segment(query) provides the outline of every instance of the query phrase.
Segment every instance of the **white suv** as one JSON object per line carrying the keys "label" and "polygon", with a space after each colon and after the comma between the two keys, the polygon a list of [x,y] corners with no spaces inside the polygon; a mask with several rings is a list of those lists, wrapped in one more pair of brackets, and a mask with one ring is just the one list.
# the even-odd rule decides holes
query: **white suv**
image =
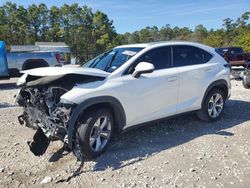
{"label": "white suv", "polygon": [[23,76],[18,80],[18,85],[22,87],[17,99],[18,103],[24,107],[24,113],[18,118],[21,124],[26,123],[26,126],[37,129],[33,142],[29,143],[31,151],[36,155],[42,155],[46,150],[51,140],[62,140],[67,146],[80,159],[85,158],[90,159],[98,156],[105,150],[113,134],[121,132],[132,127],[156,120],[191,111],[196,112],[199,118],[206,121],[217,120],[221,116],[226,100],[230,94],[230,68],[225,60],[210,47],[198,43],[186,42],[175,42],[163,42],[120,46],[100,55],[78,68],[68,67],[41,68],[25,71]]}

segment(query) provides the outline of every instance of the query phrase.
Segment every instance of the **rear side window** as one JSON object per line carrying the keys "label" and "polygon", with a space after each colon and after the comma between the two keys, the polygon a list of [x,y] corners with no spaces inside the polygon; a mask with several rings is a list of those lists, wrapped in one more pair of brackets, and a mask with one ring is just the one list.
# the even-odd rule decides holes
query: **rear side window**
{"label": "rear side window", "polygon": [[196,65],[206,63],[212,58],[212,55],[205,51],[199,48],[192,46],[180,45],[176,45],[178,46],[173,46],[173,57],[174,65],[175,67],[192,65]]}
{"label": "rear side window", "polygon": [[141,61],[152,63],[154,66],[156,71],[157,70],[171,67],[171,47],[169,46],[165,46],[167,47],[160,47],[152,50],[148,52],[143,55],[142,56],[139,60],[139,62],[143,62]]}

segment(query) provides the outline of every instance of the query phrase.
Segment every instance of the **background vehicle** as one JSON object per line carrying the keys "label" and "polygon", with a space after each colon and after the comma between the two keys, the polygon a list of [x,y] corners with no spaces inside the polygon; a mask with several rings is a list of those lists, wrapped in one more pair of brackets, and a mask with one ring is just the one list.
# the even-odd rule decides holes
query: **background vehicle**
{"label": "background vehicle", "polygon": [[220,54],[227,62],[233,66],[242,66],[246,67],[247,65],[250,61],[250,54],[244,52],[243,48],[239,47],[225,47],[221,48],[216,48],[216,52]]}
{"label": "background vehicle", "polygon": [[56,52],[60,55],[58,56],[57,57],[58,61],[60,61],[60,63],[64,65],[67,64],[71,64],[71,54],[70,47],[63,42],[36,42],[35,45],[39,47],[40,51],[47,52]]}
{"label": "background vehicle", "polygon": [[6,53],[5,43],[2,41],[0,41],[0,77],[8,77],[9,75],[8,70],[8,66],[7,62]]}
{"label": "background vehicle", "polygon": [[246,89],[250,89],[250,65],[248,65],[245,69],[243,73],[242,80],[243,85]]}
{"label": "background vehicle", "polygon": [[210,47],[201,44],[188,42],[161,42],[157,43],[140,44],[120,46],[100,55],[86,63],[84,67],[76,68],[65,67],[45,68],[23,71],[24,75],[18,80],[18,85],[22,87],[17,99],[19,105],[24,107],[24,113],[18,118],[21,124],[25,122],[28,127],[35,127],[38,131],[30,145],[31,151],[37,155],[44,154],[51,140],[63,140],[80,160],[84,157],[89,159],[100,155],[106,148],[111,138],[114,133],[124,131],[137,125],[187,112],[195,111],[200,119],[207,121],[213,121],[219,119],[224,109],[225,103],[230,94],[230,70],[226,61]]}
{"label": "background vehicle", "polygon": [[33,45],[11,46],[11,52],[7,54],[8,65],[9,69],[10,75],[18,75],[19,71],[32,69],[35,68],[42,67],[57,66],[61,66],[65,64],[70,64],[70,50],[68,46],[66,44],[62,43],[52,43],[38,42],[34,45]]}

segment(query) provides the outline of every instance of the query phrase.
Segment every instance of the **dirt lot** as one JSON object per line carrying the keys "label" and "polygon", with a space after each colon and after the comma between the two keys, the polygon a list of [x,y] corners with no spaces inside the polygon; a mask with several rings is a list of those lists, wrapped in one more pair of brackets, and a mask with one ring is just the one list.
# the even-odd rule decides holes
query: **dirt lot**
{"label": "dirt lot", "polygon": [[[33,130],[20,126],[17,120],[17,116],[21,113],[21,109],[13,104],[13,97],[18,90],[13,83],[17,80],[12,79],[8,81],[0,81],[0,187],[40,187],[38,186],[58,187],[177,187],[250,187],[250,91],[243,88],[240,81],[232,81],[232,96],[228,102],[222,118],[220,121],[212,123],[205,123],[198,120],[195,115],[187,115],[171,119],[161,123],[147,126],[124,134],[114,138],[106,153],[94,161],[87,161],[82,164],[76,161],[75,157],[70,153],[62,152],[62,144],[59,142],[52,143],[45,155],[41,157],[35,157],[29,150],[27,141],[32,139],[34,132]],[[41,181],[48,176],[48,184],[41,184]]]}

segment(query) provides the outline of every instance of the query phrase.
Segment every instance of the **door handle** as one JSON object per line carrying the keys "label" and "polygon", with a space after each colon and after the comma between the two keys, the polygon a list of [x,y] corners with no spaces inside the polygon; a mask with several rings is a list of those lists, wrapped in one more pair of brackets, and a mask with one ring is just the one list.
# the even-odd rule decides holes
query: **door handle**
{"label": "door handle", "polygon": [[175,76],[173,77],[168,77],[167,80],[169,82],[173,82],[177,80],[177,77]]}
{"label": "door handle", "polygon": [[205,68],[205,72],[211,72],[213,70],[210,68],[206,69]]}

